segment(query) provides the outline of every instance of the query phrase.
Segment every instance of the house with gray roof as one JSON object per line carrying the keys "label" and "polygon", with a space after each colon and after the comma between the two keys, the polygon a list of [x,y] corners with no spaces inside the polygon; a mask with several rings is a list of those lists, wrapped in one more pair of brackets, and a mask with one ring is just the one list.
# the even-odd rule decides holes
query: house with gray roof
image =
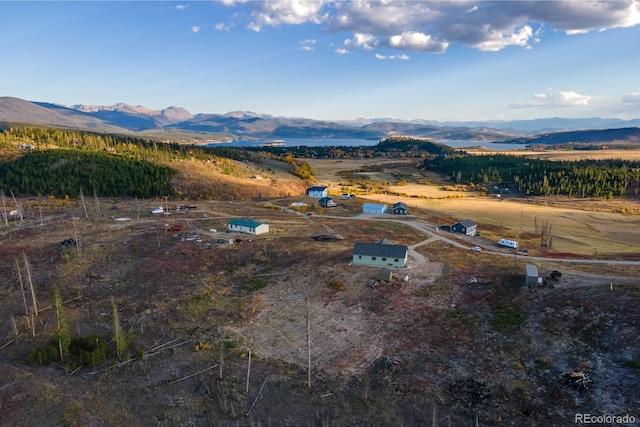
{"label": "house with gray roof", "polygon": [[352,264],[357,265],[363,265],[377,267],[395,267],[400,268],[406,265],[408,258],[408,246],[383,243],[369,243],[355,242],[352,257]]}
{"label": "house with gray roof", "polygon": [[450,231],[459,233],[471,236],[475,236],[476,234],[477,224],[473,221],[469,219],[464,220],[456,223],[451,226]]}

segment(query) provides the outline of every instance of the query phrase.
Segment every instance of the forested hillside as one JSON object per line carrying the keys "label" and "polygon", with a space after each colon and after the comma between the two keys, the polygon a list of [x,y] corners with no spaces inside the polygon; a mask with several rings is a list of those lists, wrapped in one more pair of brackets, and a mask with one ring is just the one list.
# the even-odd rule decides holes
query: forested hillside
{"label": "forested hillside", "polygon": [[496,184],[510,187],[514,190],[529,195],[566,195],[576,197],[608,197],[633,195],[637,197],[640,193],[640,163],[618,160],[582,160],[577,162],[540,160],[508,155],[476,156],[456,155],[425,160],[422,166],[426,169],[445,175],[458,182],[481,184]]}
{"label": "forested hillside", "polygon": [[195,146],[121,135],[41,127],[8,125],[2,126],[0,123],[0,147],[18,143],[32,145],[34,149],[63,148],[72,148],[89,151],[107,151],[113,154],[119,154],[131,156],[137,159],[154,160],[170,160],[191,158],[208,159],[215,157],[242,160],[248,158],[243,150],[225,147]]}
{"label": "forested hillside", "polygon": [[145,198],[172,195],[170,180],[175,171],[168,167],[154,164],[144,160],[137,160],[124,156],[113,156],[106,153],[94,152],[84,152],[77,150],[48,150],[29,153],[15,160],[0,164],[0,183],[2,190],[7,193],[38,195],[48,195],[76,197],[80,191],[101,196],[134,196]]}
{"label": "forested hillside", "polygon": [[[37,195],[50,195],[75,197],[81,189],[86,193],[112,197],[119,196],[155,197],[172,195],[176,190],[171,188],[170,181],[176,171],[164,164],[179,159],[217,160],[228,158],[239,160],[247,158],[246,153],[241,150],[218,147],[199,147],[153,141],[135,137],[60,129],[24,126],[5,126],[0,135],[0,146],[6,155],[0,166],[0,188],[6,193]],[[19,151],[16,146],[23,147]]]}
{"label": "forested hillside", "polygon": [[392,137],[381,140],[378,144],[369,146],[323,146],[311,147],[307,146],[287,147],[255,147],[250,150],[267,153],[284,160],[287,155],[299,158],[362,158],[385,157],[417,157],[422,158],[433,155],[453,154],[455,150],[453,147],[419,138],[407,137]]}

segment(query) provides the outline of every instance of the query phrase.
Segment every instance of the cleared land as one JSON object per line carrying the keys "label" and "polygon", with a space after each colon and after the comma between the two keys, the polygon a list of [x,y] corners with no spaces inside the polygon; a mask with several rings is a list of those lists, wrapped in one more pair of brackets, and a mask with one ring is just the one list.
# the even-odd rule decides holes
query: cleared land
{"label": "cleared land", "polygon": [[[596,257],[639,258],[636,202],[602,205],[599,201],[494,199],[470,192],[440,190],[448,182],[422,175],[406,161],[365,171],[369,195],[339,202],[339,208],[314,210],[310,216],[285,209],[292,201],[316,202],[304,196],[288,197],[284,191],[257,201],[197,201],[187,215],[172,209],[180,202],[153,200],[87,200],[86,212],[80,201],[21,200],[29,217],[22,226],[0,224],[0,275],[6,279],[0,290],[0,425],[38,425],[296,425],[442,425],[570,425],[576,412],[618,414],[631,413],[640,406],[640,329],[639,265],[560,263],[551,258],[565,251]],[[42,365],[27,362],[33,349],[47,344],[58,330],[51,290],[59,284],[69,329],[75,335],[95,334],[110,342],[113,336],[112,298],[129,341],[127,356],[119,363],[112,342],[105,358],[73,370],[59,362]],[[412,247],[408,268],[395,270],[393,282],[375,281],[376,268],[349,265],[354,242],[385,238]],[[557,269],[563,275],[555,285],[530,292],[523,288],[524,265],[533,261],[493,246],[497,237],[518,237],[535,254],[551,257],[533,262],[544,278]],[[310,161],[320,184],[329,184],[336,194],[342,193],[338,172],[366,168],[367,162]],[[363,216],[358,212],[364,200],[407,201],[414,218]],[[270,224],[269,235],[252,236],[224,232],[228,218],[252,218]],[[26,256],[41,309],[36,320],[25,315],[19,277],[26,283]],[[463,237],[435,230],[435,226],[466,217],[478,222],[482,237]],[[595,380],[586,391],[568,387],[560,374],[583,369]],[[400,180],[400,188],[430,187],[434,197],[401,197],[383,193]],[[534,224],[553,221],[553,248],[540,248]],[[257,180],[235,164],[232,181],[248,192]],[[344,239],[319,243],[312,236],[336,233]],[[151,208],[168,206],[171,216],[152,215]],[[225,173],[205,164],[214,171],[222,192]],[[72,237],[80,246],[63,247],[60,243]],[[466,249],[478,243],[484,246],[480,253]]]}

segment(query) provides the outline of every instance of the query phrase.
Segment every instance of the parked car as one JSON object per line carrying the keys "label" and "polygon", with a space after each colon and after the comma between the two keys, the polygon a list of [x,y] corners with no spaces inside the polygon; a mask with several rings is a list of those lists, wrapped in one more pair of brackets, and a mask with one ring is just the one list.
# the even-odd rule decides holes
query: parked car
{"label": "parked car", "polygon": [[481,251],[481,247],[477,246],[475,246],[470,249],[473,251]]}

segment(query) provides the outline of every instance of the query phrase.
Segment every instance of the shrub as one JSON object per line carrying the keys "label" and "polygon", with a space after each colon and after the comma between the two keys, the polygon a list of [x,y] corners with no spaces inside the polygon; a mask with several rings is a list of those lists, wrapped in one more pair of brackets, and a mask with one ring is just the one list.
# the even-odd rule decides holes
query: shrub
{"label": "shrub", "polygon": [[328,287],[334,290],[339,291],[345,291],[346,289],[346,284],[341,280],[332,280],[328,282]]}
{"label": "shrub", "polygon": [[504,333],[511,332],[519,328],[524,321],[524,316],[517,307],[512,307],[502,302],[494,311],[494,315],[490,322],[491,326],[497,330]]}
{"label": "shrub", "polygon": [[251,277],[240,286],[242,290],[247,293],[251,293],[261,289],[267,286],[267,282],[265,279],[257,277]]}

